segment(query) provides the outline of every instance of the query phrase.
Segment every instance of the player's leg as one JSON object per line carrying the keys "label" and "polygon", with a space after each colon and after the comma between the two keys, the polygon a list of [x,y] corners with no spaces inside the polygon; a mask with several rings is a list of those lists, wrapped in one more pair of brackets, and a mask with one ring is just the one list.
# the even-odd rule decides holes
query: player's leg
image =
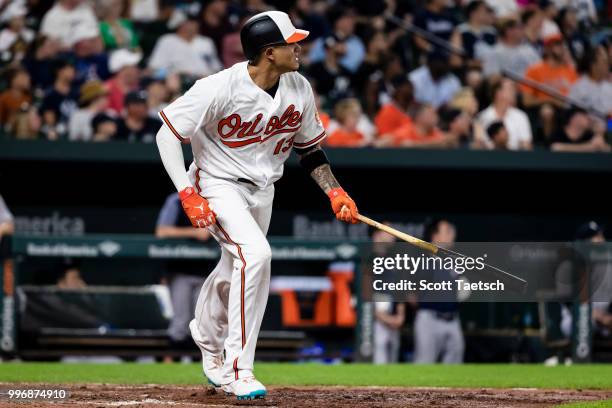
{"label": "player's leg", "polygon": [[192,276],[191,283],[191,303],[192,307],[191,312],[191,317],[195,316],[198,298],[204,283],[205,279],[201,277],[196,276]]}
{"label": "player's leg", "polygon": [[459,364],[463,362],[464,351],[465,347],[464,339],[460,324],[460,320],[457,318],[449,322],[444,322],[445,338],[445,342],[442,360],[443,363],[450,364]]}
{"label": "player's leg", "polygon": [[[212,229],[215,237],[232,256],[232,272],[228,304],[228,333],[225,343],[226,360],[223,368],[224,384],[240,379],[252,377],[254,353],[261,320],[260,314],[265,307],[256,304],[260,286],[269,280],[269,265],[271,257],[271,251],[263,232],[251,213],[251,204],[247,201],[248,191],[241,187],[230,182],[215,181],[204,184],[203,195],[208,199],[217,215],[217,225]],[[265,393],[263,385],[261,391]],[[263,292],[259,292],[260,298]]]}
{"label": "player's leg", "polygon": [[376,364],[383,364],[388,363],[388,328],[384,324],[377,320],[374,323],[374,331],[373,335],[374,339],[373,362]]}
{"label": "player's leg", "polygon": [[[248,197],[251,215],[260,228],[265,238],[270,223],[274,193],[274,187],[271,186],[263,190],[258,190]],[[253,343],[252,354],[247,357],[253,362],[255,351],[256,343],[259,333],[266,308],[269,295],[269,290],[271,275],[271,262],[267,262],[263,267],[260,280],[256,290],[255,299],[256,310],[255,323],[253,328],[255,343]]]}
{"label": "player's leg", "polygon": [[416,316],[414,326],[414,340],[415,346],[414,363],[427,364],[435,363],[439,354],[439,349],[440,337],[438,331],[437,319],[432,311],[428,310],[419,310]]}
{"label": "player's leg", "polygon": [[195,314],[195,319],[197,331],[194,337],[198,337],[202,340],[197,342],[199,346],[212,355],[222,355],[224,346],[224,341],[227,334],[227,313],[229,290],[233,265],[233,257],[230,251],[229,251],[222,246],[220,259],[216,266],[207,278],[201,288],[196,305]]}
{"label": "player's leg", "polygon": [[400,330],[394,328],[390,334],[390,354],[389,363],[397,363],[399,360],[400,347],[401,341],[401,337]]}
{"label": "player's leg", "polygon": [[189,335],[188,325],[192,317],[191,292],[191,287],[190,276],[177,273],[171,275],[169,282],[169,287],[173,311],[173,315],[168,328],[168,334],[172,342],[179,343],[185,341]]}
{"label": "player's leg", "polygon": [[221,386],[223,361],[223,346],[224,340],[227,335],[227,313],[228,297],[233,259],[231,253],[222,247],[220,260],[214,269],[201,287],[196,305],[194,318],[189,325],[192,337],[202,352],[202,363],[203,371],[209,383],[215,386]]}

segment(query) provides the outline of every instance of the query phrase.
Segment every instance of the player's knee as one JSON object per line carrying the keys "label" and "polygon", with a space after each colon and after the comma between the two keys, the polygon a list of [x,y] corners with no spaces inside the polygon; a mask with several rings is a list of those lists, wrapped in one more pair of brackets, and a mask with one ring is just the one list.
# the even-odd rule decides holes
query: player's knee
{"label": "player's knee", "polygon": [[250,261],[254,263],[261,264],[265,264],[270,262],[272,255],[271,248],[269,244],[265,242],[255,245],[251,245],[248,249],[247,254],[246,252],[247,262]]}

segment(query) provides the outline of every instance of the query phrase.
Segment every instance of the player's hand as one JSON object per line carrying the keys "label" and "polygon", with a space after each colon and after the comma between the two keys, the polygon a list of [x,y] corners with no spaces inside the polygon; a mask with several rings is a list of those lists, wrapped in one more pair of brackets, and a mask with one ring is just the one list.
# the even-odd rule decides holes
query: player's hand
{"label": "player's hand", "polygon": [[202,228],[216,224],[216,215],[209,205],[208,201],[197,193],[193,187],[188,187],[178,193],[181,201],[182,206],[192,225],[197,228]]}
{"label": "player's hand", "polygon": [[349,223],[356,224],[359,222],[357,218],[358,211],[355,203],[345,191],[341,188],[336,188],[329,191],[328,196],[330,199],[332,209],[335,214],[337,219]]}
{"label": "player's hand", "polygon": [[207,229],[203,228],[191,228],[193,240],[194,239],[195,239],[199,241],[207,241],[210,237],[210,233]]}

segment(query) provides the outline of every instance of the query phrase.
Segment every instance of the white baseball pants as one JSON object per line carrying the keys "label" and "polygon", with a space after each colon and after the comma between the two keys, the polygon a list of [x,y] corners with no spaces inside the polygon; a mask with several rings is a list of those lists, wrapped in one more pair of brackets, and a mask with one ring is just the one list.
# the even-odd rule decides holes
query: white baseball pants
{"label": "white baseball pants", "polygon": [[208,177],[200,170],[195,172],[194,183],[202,196],[208,200],[217,218],[217,224],[209,229],[221,247],[221,259],[203,285],[196,306],[195,317],[198,329],[204,341],[203,348],[214,355],[221,355],[225,349],[225,363],[222,370],[225,384],[241,378],[252,376],[256,344],[269,293],[271,252],[266,236],[270,221],[274,191],[273,185],[263,189],[244,183]]}

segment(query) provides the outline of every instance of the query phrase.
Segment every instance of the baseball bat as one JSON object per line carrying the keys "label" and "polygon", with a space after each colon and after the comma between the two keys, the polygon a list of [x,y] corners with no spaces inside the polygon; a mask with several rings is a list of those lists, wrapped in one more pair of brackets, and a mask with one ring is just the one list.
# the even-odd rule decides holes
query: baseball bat
{"label": "baseball bat", "polygon": [[[467,258],[467,256],[451,250],[443,248],[431,243],[417,238],[386,225],[360,214],[357,214],[357,219],[366,224],[383,231],[399,239],[437,256],[445,256],[453,258]],[[527,281],[510,273],[488,264],[484,263],[485,269],[483,270],[494,275],[498,278],[504,279],[511,289],[514,289],[524,293],[527,287]]]}

